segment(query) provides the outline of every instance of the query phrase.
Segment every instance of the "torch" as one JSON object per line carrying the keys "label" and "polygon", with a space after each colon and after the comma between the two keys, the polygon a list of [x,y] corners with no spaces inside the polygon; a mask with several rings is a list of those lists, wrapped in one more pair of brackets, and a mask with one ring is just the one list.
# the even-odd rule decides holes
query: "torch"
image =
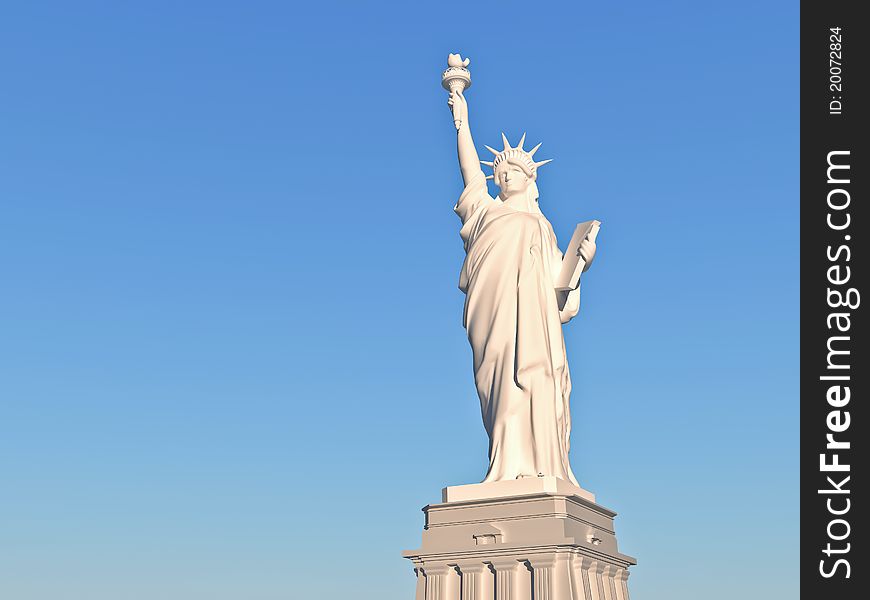
{"label": "torch", "polygon": [[[467,88],[471,87],[471,73],[467,68],[471,60],[467,58],[463,61],[459,54],[449,54],[448,61],[448,67],[442,74],[442,86],[452,94],[455,90],[461,93]],[[458,132],[462,123],[460,118],[458,106],[454,105],[453,108],[454,124]]]}

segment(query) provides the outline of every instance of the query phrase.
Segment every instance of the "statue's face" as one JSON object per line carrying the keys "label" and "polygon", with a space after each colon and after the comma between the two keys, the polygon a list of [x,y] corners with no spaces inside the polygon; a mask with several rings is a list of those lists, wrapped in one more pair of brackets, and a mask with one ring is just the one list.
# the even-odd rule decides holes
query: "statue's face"
{"label": "statue's face", "polygon": [[499,166],[495,175],[496,184],[500,187],[501,196],[508,197],[520,193],[524,193],[527,189],[531,180],[524,170],[518,166],[510,163],[504,163]]}

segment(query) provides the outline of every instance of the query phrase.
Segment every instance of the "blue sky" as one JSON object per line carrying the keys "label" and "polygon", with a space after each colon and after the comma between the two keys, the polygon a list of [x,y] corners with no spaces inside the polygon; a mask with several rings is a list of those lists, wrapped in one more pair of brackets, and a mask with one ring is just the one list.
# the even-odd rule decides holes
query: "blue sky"
{"label": "blue sky", "polygon": [[564,332],[574,379],[572,465],[582,484],[616,512],[620,549],[639,558],[629,584],[635,597],[671,600],[792,597],[798,592],[798,4],[741,2],[404,4],[322,2],[298,10],[283,2],[5,3],[0,11],[0,203],[0,583],[0,597],[18,600],[192,600],[318,598],[400,599],[413,597],[413,574],[400,552],[418,546],[424,505],[438,500],[441,486],[480,481],[486,470],[486,451],[457,284],[463,252],[452,206],[461,190],[451,118],[439,79],[449,51],[471,56],[470,120],[477,145],[498,145],[501,133],[542,145],[541,205],[564,245],[577,221],[602,220],[595,266],[584,277],[583,308]]}

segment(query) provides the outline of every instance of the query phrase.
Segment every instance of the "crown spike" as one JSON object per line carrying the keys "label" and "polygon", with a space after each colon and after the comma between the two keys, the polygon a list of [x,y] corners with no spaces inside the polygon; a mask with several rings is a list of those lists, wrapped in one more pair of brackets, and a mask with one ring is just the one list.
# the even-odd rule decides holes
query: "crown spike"
{"label": "crown spike", "polygon": [[494,165],[494,163],[490,161],[480,160],[480,163],[488,166],[493,167]]}
{"label": "crown spike", "polygon": [[536,168],[537,168],[546,164],[552,161],[554,159],[547,159],[542,161],[536,162],[534,163]]}
{"label": "crown spike", "polygon": [[488,150],[494,155],[496,156],[500,154],[500,152],[487,145],[484,145],[484,147]]}
{"label": "crown spike", "polygon": [[523,150],[523,145],[526,137],[526,133],[524,132],[516,148],[520,150]]}
{"label": "crown spike", "polygon": [[538,144],[535,147],[529,151],[528,152],[529,156],[532,157],[537,150],[541,147],[542,143],[542,142]]}
{"label": "crown spike", "polygon": [[494,179],[494,175],[486,175],[485,178],[487,180],[492,180]]}
{"label": "crown spike", "polygon": [[511,147],[508,140],[503,132],[501,133],[504,146],[504,147],[503,151],[511,149]]}

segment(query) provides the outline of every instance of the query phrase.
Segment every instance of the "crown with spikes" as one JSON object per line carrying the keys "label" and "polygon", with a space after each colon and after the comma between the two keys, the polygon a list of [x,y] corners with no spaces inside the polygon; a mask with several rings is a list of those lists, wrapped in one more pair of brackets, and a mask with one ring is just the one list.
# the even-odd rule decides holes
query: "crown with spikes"
{"label": "crown with spikes", "polygon": [[[540,147],[542,143],[537,144],[534,148],[527,152],[522,148],[527,134],[524,133],[516,147],[511,147],[504,133],[502,133],[502,137],[504,148],[502,151],[497,151],[489,146],[485,146],[494,156],[493,162],[480,160],[480,163],[490,166],[494,172],[499,164],[510,159],[514,159],[527,167],[533,179],[535,179],[537,168],[552,161],[554,159],[549,159],[537,162],[533,161],[533,155]],[[486,179],[493,179],[495,174],[486,176]]]}

